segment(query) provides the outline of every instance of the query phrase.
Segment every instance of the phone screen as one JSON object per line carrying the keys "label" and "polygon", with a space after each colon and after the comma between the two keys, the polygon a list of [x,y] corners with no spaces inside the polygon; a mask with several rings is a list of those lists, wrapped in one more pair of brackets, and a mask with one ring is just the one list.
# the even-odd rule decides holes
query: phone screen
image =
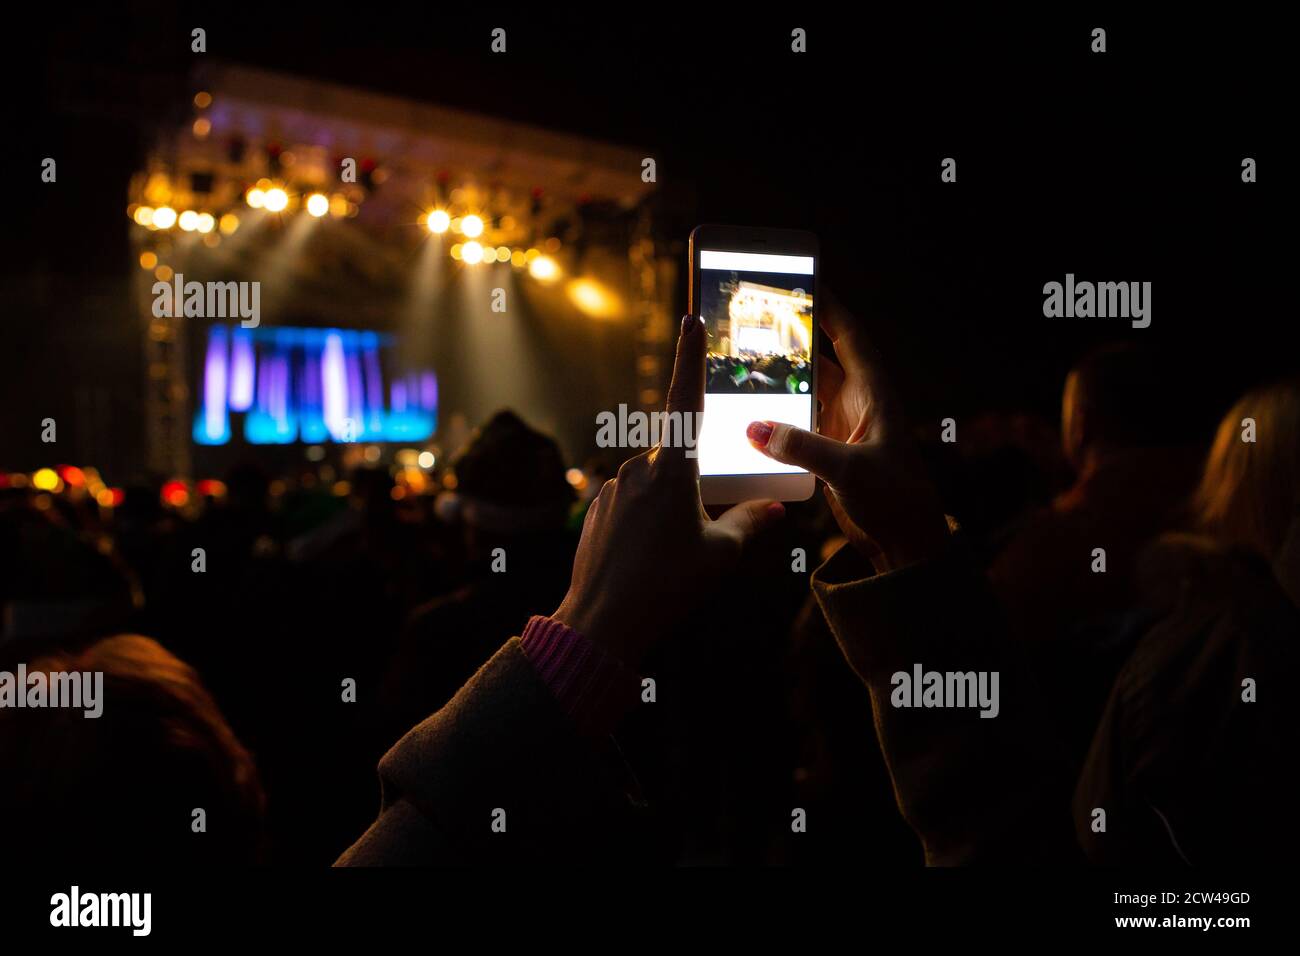
{"label": "phone screen", "polygon": [[748,424],[761,420],[786,423],[810,430],[813,421],[814,257],[702,249],[699,254],[699,308],[707,333],[706,390],[703,421],[697,443],[700,475],[805,474],[803,469],[779,463],[757,451],[745,437]]}

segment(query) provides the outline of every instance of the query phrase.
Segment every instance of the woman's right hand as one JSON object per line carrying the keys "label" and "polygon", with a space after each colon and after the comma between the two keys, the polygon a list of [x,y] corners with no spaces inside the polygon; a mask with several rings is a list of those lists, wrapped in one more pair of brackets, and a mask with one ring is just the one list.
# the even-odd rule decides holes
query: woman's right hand
{"label": "woman's right hand", "polygon": [[752,444],[771,458],[809,470],[825,482],[828,501],[840,527],[852,545],[871,559],[878,572],[891,570],[935,556],[944,549],[950,536],[939,497],[906,430],[897,400],[888,384],[878,355],[858,326],[831,302],[822,311],[822,326],[832,340],[839,365],[824,356],[819,360],[817,394],[820,405],[820,431],[814,433],[783,423],[753,422],[746,431]]}

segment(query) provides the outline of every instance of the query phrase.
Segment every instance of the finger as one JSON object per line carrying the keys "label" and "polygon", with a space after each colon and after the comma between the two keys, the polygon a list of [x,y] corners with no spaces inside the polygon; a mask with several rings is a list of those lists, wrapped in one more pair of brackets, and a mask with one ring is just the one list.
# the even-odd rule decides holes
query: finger
{"label": "finger", "polygon": [[703,322],[697,317],[689,315],[683,317],[677,347],[673,373],[667,400],[667,412],[693,413],[702,411],[704,406],[706,337]]}
{"label": "finger", "polygon": [[718,517],[712,524],[716,532],[722,532],[742,546],[765,529],[780,520],[785,515],[785,508],[781,503],[773,500],[752,500],[735,505]]}
{"label": "finger", "polygon": [[766,422],[753,422],[747,429],[747,437],[756,448],[775,460],[800,467],[833,484],[843,476],[851,446],[825,436],[782,423]]}
{"label": "finger", "polygon": [[689,315],[683,317],[674,366],[666,407],[668,414],[660,449],[655,452],[654,460],[672,467],[696,464],[694,455],[704,405],[706,336],[703,322],[697,317]]}

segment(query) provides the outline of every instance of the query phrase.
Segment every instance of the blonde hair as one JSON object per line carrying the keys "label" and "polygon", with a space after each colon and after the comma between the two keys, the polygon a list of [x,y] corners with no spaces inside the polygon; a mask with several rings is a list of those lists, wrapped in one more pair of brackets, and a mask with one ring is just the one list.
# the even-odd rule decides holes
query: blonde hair
{"label": "blonde hair", "polygon": [[[1194,501],[1194,508],[1202,530],[1230,545],[1248,548],[1270,559],[1276,557],[1296,512],[1300,487],[1300,379],[1253,390],[1236,403],[1219,425]],[[1248,418],[1254,421],[1254,442],[1243,441]]]}

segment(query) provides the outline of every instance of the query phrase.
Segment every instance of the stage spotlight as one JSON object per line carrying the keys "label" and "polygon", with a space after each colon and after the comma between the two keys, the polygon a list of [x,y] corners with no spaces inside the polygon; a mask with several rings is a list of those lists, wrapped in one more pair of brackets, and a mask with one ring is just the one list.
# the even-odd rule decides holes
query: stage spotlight
{"label": "stage spotlight", "polygon": [[257,209],[264,208],[266,199],[266,192],[257,186],[249,189],[246,195],[246,202],[252,208]]}
{"label": "stage spotlight", "polygon": [[483,261],[487,263],[492,263],[497,261],[498,257],[497,248],[490,246],[488,246],[483,249]]}
{"label": "stage spotlight", "polygon": [[456,243],[451,246],[450,253],[453,259],[458,261],[462,259],[463,245],[460,243]]}
{"label": "stage spotlight", "polygon": [[198,232],[206,234],[212,232],[216,224],[216,219],[209,213],[205,212],[198,215],[196,224]]}
{"label": "stage spotlight", "polygon": [[505,262],[509,261],[511,258],[511,252],[509,248],[505,246],[501,246],[497,248],[497,257],[498,261]]}
{"label": "stage spotlight", "polygon": [[484,228],[483,220],[479,216],[470,214],[462,218],[461,223],[461,231],[467,237],[472,239],[482,235]]}
{"label": "stage spotlight", "polygon": [[553,279],[558,275],[559,269],[554,259],[544,255],[537,255],[529,264],[529,271],[533,278],[543,281],[548,281]]}
{"label": "stage spotlight", "polygon": [[430,232],[436,234],[441,234],[446,232],[450,225],[451,220],[449,215],[446,211],[439,209],[435,209],[429,213],[427,220],[427,226]]}
{"label": "stage spotlight", "polygon": [[149,270],[153,270],[157,265],[158,260],[156,254],[151,251],[147,251],[140,254],[139,262],[142,269]]}
{"label": "stage spotlight", "polygon": [[431,452],[426,450],[420,453],[418,457],[418,463],[421,468],[430,469],[434,467],[435,461],[435,455]]}
{"label": "stage spotlight", "polygon": [[140,226],[153,228],[153,219],[155,210],[151,207],[147,206],[140,206],[135,209],[133,219]]}
{"label": "stage spotlight", "polygon": [[464,262],[471,265],[480,263],[484,257],[484,249],[477,241],[471,241],[464,244],[461,251],[461,255]]}
{"label": "stage spotlight", "polygon": [[526,254],[521,250],[515,250],[510,257],[511,265],[517,268],[520,268],[527,264]]}
{"label": "stage spotlight", "polygon": [[180,215],[178,219],[178,225],[183,231],[190,232],[195,231],[198,226],[198,214],[192,210],[185,210]]}
{"label": "stage spotlight", "polygon": [[325,216],[329,211],[329,199],[325,195],[318,193],[314,193],[308,197],[306,204],[307,212],[314,217],[319,218]]}
{"label": "stage spotlight", "polygon": [[271,212],[281,212],[288,206],[288,195],[283,189],[276,187],[266,191],[264,200],[265,208]]}
{"label": "stage spotlight", "polygon": [[616,297],[597,281],[589,278],[581,278],[570,281],[565,288],[569,298],[582,312],[591,317],[601,319],[615,318],[621,313],[621,304]]}
{"label": "stage spotlight", "polygon": [[177,220],[177,213],[171,208],[166,205],[155,210],[152,219],[153,224],[156,228],[163,229],[168,229],[175,225]]}
{"label": "stage spotlight", "polygon": [[343,217],[347,215],[349,210],[349,204],[346,198],[339,194],[334,194],[330,199],[329,204],[330,214],[336,217]]}
{"label": "stage spotlight", "polygon": [[219,227],[222,234],[227,235],[233,234],[237,229],[239,225],[238,217],[231,213],[225,213],[220,220]]}
{"label": "stage spotlight", "polygon": [[194,100],[195,106],[201,109],[207,108],[212,102],[212,95],[206,91],[200,91],[195,95]]}
{"label": "stage spotlight", "polygon": [[42,491],[53,491],[57,489],[62,482],[58,475],[53,469],[47,468],[41,468],[34,473],[32,477],[32,482],[33,486]]}

